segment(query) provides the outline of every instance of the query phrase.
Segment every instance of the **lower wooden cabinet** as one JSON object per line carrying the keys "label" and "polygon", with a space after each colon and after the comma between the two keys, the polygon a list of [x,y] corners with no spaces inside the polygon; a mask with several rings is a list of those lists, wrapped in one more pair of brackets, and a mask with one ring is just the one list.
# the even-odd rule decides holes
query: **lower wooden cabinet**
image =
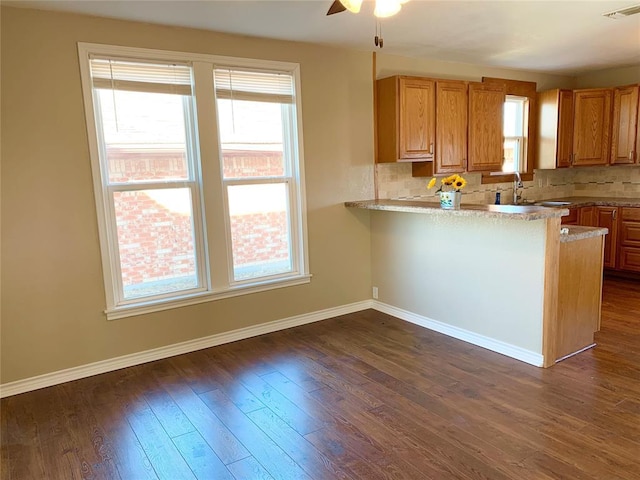
{"label": "lower wooden cabinet", "polygon": [[597,226],[597,213],[596,208],[598,207],[592,206],[584,207],[580,208],[578,224],[585,226]]}
{"label": "lower wooden cabinet", "polygon": [[558,289],[558,301],[555,354],[558,360],[590,346],[594,343],[594,332],[600,330],[600,321],[602,286],[602,273],[603,265],[602,260],[603,236],[599,236],[570,242],[560,242]]}
{"label": "lower wooden cabinet", "polygon": [[607,228],[609,232],[605,237],[604,256],[604,268],[640,273],[640,207],[584,206],[586,207],[570,208],[570,215],[562,217],[562,225],[576,225],[591,226]]}
{"label": "lower wooden cabinet", "polygon": [[579,217],[581,209],[576,207],[573,208],[569,208],[569,214],[570,215],[561,217],[561,223],[564,225],[580,225],[579,221]]}
{"label": "lower wooden cabinet", "polygon": [[620,207],[620,231],[618,261],[618,269],[627,271],[640,272],[640,208]]}
{"label": "lower wooden cabinet", "polygon": [[605,238],[604,257],[604,267],[615,269],[617,264],[618,229],[618,224],[617,220],[618,212],[618,207],[599,206],[595,208],[595,215],[596,217],[594,226],[607,228],[609,231]]}

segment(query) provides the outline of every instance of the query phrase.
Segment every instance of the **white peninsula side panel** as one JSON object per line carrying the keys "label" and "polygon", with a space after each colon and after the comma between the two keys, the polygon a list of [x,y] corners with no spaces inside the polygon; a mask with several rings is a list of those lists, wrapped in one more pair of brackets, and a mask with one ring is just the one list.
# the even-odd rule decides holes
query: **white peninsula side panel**
{"label": "white peninsula side panel", "polygon": [[526,221],[510,219],[417,214],[396,212],[371,211],[372,250],[372,285],[378,287],[378,301],[399,316],[397,309],[402,310],[406,319],[538,366],[542,365],[546,225],[545,220]]}

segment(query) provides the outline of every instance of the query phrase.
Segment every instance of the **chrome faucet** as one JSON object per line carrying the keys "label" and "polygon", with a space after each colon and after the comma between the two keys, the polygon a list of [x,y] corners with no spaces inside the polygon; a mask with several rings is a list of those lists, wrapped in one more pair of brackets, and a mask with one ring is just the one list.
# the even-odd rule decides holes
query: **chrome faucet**
{"label": "chrome faucet", "polygon": [[523,183],[521,177],[520,172],[516,171],[514,173],[513,202],[514,205],[518,205],[521,199],[522,199],[521,195],[518,194],[518,189],[524,188],[523,187]]}

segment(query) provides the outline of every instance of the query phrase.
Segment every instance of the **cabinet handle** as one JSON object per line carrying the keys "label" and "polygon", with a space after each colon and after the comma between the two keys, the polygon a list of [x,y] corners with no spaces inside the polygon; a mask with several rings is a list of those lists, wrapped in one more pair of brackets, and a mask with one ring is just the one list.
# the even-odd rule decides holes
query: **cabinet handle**
{"label": "cabinet handle", "polygon": [[617,208],[613,210],[612,219],[615,220],[617,216]]}
{"label": "cabinet handle", "polygon": [[432,141],[430,144],[430,149],[429,153],[432,154],[434,153],[434,144]]}
{"label": "cabinet handle", "polygon": [[632,161],[633,161],[633,155],[634,151],[632,149],[629,153],[629,160]]}

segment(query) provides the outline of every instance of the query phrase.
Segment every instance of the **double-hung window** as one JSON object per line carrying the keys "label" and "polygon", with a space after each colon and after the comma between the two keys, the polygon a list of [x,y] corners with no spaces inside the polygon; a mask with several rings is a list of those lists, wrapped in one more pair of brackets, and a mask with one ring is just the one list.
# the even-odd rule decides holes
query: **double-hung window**
{"label": "double-hung window", "polygon": [[108,318],[116,318],[309,281],[306,248],[298,66],[291,64],[87,44],[79,45],[103,264]]}
{"label": "double-hung window", "polygon": [[222,175],[231,243],[233,282],[244,282],[265,276],[287,274],[296,269],[297,256],[293,250],[296,243],[291,221],[296,215],[295,191],[295,162],[293,158],[296,142],[296,131],[290,128],[294,118],[292,77],[281,73],[223,68],[215,68],[214,74],[222,163]]}
{"label": "double-hung window", "polygon": [[507,95],[505,100],[503,112],[504,158],[503,167],[502,171],[506,173],[526,171],[526,154],[528,106],[528,98],[522,97]]}

